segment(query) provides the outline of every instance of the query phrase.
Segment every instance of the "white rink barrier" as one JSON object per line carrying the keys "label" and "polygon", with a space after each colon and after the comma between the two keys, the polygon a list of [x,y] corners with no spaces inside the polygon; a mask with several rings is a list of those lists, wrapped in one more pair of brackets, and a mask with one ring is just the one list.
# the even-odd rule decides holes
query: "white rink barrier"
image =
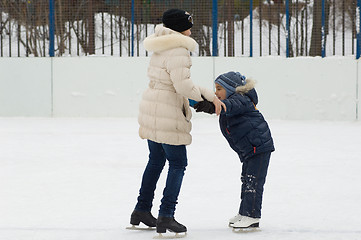
{"label": "white rink barrier", "polygon": [[[0,58],[0,117],[137,117],[138,107],[142,92],[147,87],[148,81],[146,74],[149,57],[122,58],[116,57],[63,57],[59,58]],[[311,120],[356,120],[360,119],[361,108],[358,99],[361,95],[360,79],[361,67],[353,57],[341,57],[319,58],[303,57],[295,58],[273,57],[250,58],[246,57],[192,57],[193,65],[191,72],[194,83],[206,87],[213,88],[213,81],[215,77],[222,73],[230,71],[237,71],[258,81],[256,87],[259,97],[259,103],[258,107],[268,119]],[[198,116],[208,116],[204,114],[194,114]]]}

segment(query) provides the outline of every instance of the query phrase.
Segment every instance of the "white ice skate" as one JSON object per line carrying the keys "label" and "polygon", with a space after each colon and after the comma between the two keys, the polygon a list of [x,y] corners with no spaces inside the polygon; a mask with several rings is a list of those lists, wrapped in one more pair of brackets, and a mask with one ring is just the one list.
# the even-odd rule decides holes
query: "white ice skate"
{"label": "white ice skate", "polygon": [[243,232],[244,230],[248,231],[252,230],[250,231],[258,230],[259,228],[259,226],[260,218],[253,218],[246,216],[242,216],[241,219],[233,224],[232,225],[234,231],[237,232]]}
{"label": "white ice skate", "polygon": [[234,226],[232,225],[236,222],[240,221],[242,217],[240,214],[238,214],[233,217],[229,219],[229,226],[232,227]]}

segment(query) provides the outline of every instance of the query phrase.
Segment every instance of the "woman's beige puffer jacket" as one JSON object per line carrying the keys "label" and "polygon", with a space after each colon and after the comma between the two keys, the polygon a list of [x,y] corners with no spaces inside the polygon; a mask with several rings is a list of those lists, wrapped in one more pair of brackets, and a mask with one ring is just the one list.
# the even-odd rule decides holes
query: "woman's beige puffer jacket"
{"label": "woman's beige puffer jacket", "polygon": [[140,125],[139,134],[141,138],[151,140],[155,142],[173,145],[189,145],[192,140],[190,133],[192,127],[190,120],[192,115],[188,99],[192,99],[196,101],[202,101],[202,94],[208,101],[213,101],[215,96],[214,91],[194,85],[190,77],[190,68],[192,64],[189,51],[193,51],[197,45],[194,39],[165,27],[158,25],[155,30],[155,33],[148,37],[144,41],[144,46],[146,50],[153,53],[151,57],[148,69],[148,77],[150,81],[148,87],[143,94],[139,109],[138,121]]}

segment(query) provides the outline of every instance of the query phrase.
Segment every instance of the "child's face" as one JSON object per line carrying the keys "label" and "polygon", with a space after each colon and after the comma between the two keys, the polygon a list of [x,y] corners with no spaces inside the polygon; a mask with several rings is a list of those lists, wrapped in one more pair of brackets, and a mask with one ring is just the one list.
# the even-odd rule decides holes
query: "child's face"
{"label": "child's face", "polygon": [[216,89],[215,93],[218,98],[218,99],[222,100],[226,99],[226,90],[220,85],[216,83],[215,85],[215,89]]}

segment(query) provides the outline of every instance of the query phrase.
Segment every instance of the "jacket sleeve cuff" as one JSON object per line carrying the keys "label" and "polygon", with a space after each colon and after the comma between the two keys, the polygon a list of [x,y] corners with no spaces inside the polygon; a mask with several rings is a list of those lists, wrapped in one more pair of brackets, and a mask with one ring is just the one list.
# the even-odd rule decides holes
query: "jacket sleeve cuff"
{"label": "jacket sleeve cuff", "polygon": [[203,95],[205,99],[211,102],[213,102],[214,98],[216,97],[213,91],[202,87],[200,87],[200,91],[202,95]]}

